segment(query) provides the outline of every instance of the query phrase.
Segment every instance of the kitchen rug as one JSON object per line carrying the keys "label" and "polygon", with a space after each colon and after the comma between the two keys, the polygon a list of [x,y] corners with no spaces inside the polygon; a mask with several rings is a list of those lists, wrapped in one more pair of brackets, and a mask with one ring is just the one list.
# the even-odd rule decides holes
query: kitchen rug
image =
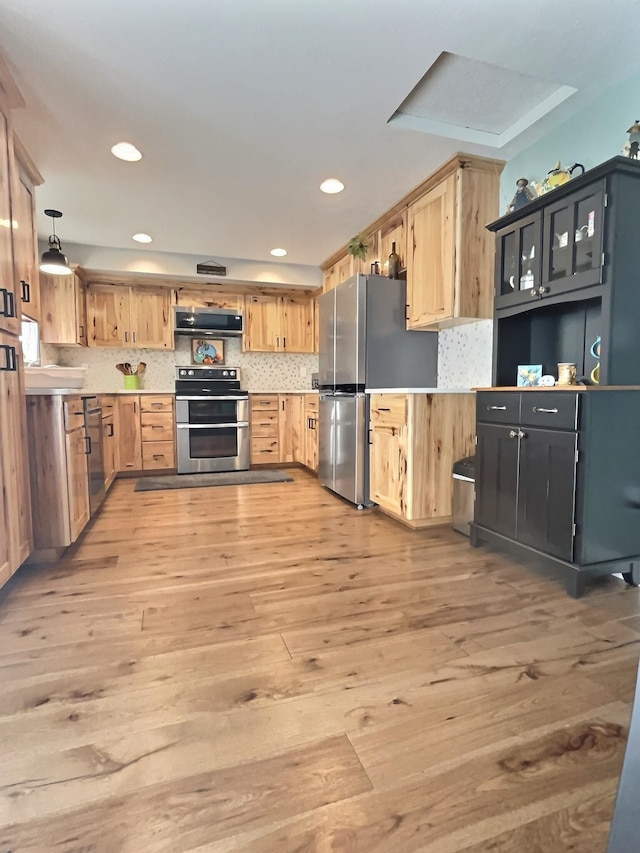
{"label": "kitchen rug", "polygon": [[149,476],[139,479],[134,490],[136,492],[188,488],[197,488],[228,485],[241,485],[284,482],[292,482],[293,478],[281,470],[275,469],[273,470],[257,470],[215,473]]}

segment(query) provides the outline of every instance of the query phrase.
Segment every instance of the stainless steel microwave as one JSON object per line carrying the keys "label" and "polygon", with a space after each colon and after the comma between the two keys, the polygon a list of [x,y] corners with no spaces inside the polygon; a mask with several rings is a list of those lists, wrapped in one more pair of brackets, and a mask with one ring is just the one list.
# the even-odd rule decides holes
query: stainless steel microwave
{"label": "stainless steel microwave", "polygon": [[190,308],[176,305],[175,312],[174,333],[179,334],[207,337],[231,337],[242,336],[244,329],[244,316],[232,310],[209,308]]}

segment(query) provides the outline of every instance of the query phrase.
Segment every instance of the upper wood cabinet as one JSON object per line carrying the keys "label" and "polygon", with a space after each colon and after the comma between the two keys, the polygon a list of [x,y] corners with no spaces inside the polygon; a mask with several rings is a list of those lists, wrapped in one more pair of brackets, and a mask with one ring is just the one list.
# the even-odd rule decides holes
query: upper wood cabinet
{"label": "upper wood cabinet", "polygon": [[87,346],[87,326],[85,296],[85,286],[76,273],[60,276],[40,273],[40,306],[41,338],[43,342],[69,346]]}
{"label": "upper wood cabinet", "polygon": [[279,297],[260,294],[246,297],[245,320],[245,332],[243,346],[245,351],[306,353],[314,352],[315,341],[314,336],[314,317],[313,300],[308,297],[284,296]]}
{"label": "upper wood cabinet", "polygon": [[90,283],[87,288],[87,317],[89,333],[88,340],[90,346],[101,347],[124,347],[154,349],[174,349],[171,309],[172,292],[169,288],[157,287],[139,287]]}
{"label": "upper wood cabinet", "polygon": [[230,310],[240,313],[244,312],[244,293],[225,293],[212,286],[208,288],[186,287],[178,287],[175,292],[175,304],[182,307],[211,308]]}
{"label": "upper wood cabinet", "polygon": [[401,270],[406,269],[407,293],[407,327],[411,329],[437,329],[492,316],[493,303],[494,243],[485,226],[497,217],[499,196],[499,178],[504,165],[502,161],[462,154],[457,154],[363,231],[367,234],[369,247],[366,260],[353,259],[346,250],[338,251],[323,265],[323,292],[329,290],[356,272],[369,273],[373,261],[379,261],[381,275],[388,275],[388,258],[394,242]]}
{"label": "upper wood cabinet", "polygon": [[[20,333],[21,326],[20,295],[17,285],[18,280],[15,274],[13,260],[13,241],[17,234],[17,229],[0,226],[0,330],[16,335]],[[11,196],[11,164],[13,160],[10,144],[11,140],[7,118],[0,111],[0,222],[12,223]]]}
{"label": "upper wood cabinet", "polygon": [[15,160],[15,172],[12,187],[12,220],[14,224],[14,262],[22,313],[34,320],[40,320],[39,271],[36,221],[35,210],[35,186],[42,183],[42,179],[17,139],[14,136]]}
{"label": "upper wood cabinet", "polygon": [[485,226],[497,215],[499,190],[499,170],[490,168],[475,168],[472,160],[466,167],[459,166],[408,207],[407,287],[407,327],[411,329],[436,329],[471,320],[493,317],[494,242]]}

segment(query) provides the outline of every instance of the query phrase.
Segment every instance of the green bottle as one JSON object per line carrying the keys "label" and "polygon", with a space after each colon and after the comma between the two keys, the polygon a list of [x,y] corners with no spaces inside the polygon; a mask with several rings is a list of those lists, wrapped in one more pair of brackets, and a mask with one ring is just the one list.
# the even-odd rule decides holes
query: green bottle
{"label": "green bottle", "polygon": [[396,243],[392,241],[392,250],[388,258],[388,277],[391,279],[398,279],[400,267],[400,258],[396,251]]}

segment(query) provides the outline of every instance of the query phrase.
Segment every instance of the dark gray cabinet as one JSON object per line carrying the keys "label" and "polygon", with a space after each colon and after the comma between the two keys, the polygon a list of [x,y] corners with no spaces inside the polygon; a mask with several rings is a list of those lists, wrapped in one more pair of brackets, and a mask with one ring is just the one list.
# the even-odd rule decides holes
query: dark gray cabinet
{"label": "dark gray cabinet", "polygon": [[501,546],[532,563],[554,569],[565,580],[569,593],[579,596],[587,576],[617,572],[632,574],[640,569],[640,456],[637,452],[637,437],[640,421],[640,389],[601,388],[592,389],[487,391],[477,393],[476,493],[474,522],[471,526],[471,545],[486,543]]}

